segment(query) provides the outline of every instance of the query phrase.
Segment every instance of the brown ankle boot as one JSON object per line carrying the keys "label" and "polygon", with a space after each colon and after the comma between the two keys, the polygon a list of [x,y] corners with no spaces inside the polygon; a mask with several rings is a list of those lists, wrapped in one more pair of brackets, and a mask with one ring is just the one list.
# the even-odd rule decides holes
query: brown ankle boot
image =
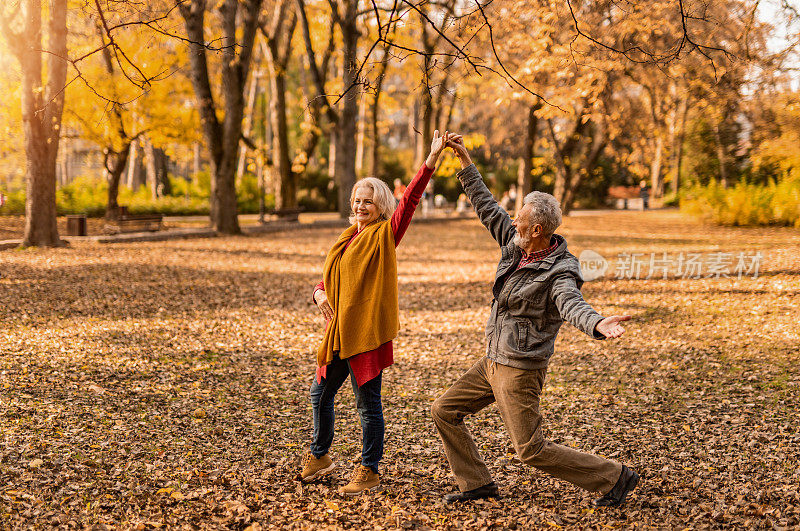
{"label": "brown ankle boot", "polygon": [[355,469],[355,470],[349,483],[343,487],[339,489],[340,494],[348,496],[355,496],[376,486],[379,484],[379,475],[370,468],[362,465],[361,465]]}
{"label": "brown ankle boot", "polygon": [[299,480],[306,483],[316,480],[332,472],[335,467],[335,465],[327,453],[319,458],[314,457],[310,451],[304,454],[302,464],[302,470],[298,477]]}

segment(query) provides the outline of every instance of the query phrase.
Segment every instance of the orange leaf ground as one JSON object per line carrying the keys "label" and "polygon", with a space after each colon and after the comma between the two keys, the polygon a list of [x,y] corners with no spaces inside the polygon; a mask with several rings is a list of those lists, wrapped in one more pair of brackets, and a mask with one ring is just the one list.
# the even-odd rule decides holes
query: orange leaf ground
{"label": "orange leaf ground", "polygon": [[[310,296],[337,230],[299,231],[261,236],[122,245],[77,244],[68,249],[0,251],[0,527],[219,528],[392,528],[417,529],[658,527],[663,528],[788,528],[800,526],[800,425],[796,419],[799,404],[800,233],[789,229],[708,228],[686,222],[675,212],[614,213],[568,217],[562,230],[575,254],[589,248],[609,259],[612,267],[603,280],[587,283],[583,294],[600,312],[633,314],[626,336],[619,340],[598,343],[566,325],[559,336],[542,403],[548,438],[615,458],[637,468],[643,479],[623,509],[591,510],[592,495],[526,467],[515,458],[494,406],[470,419],[470,425],[505,497],[501,500],[450,508],[438,500],[454,487],[428,412],[432,400],[482,355],[492,276],[500,252],[476,220],[412,225],[399,250],[401,331],[395,345],[397,363],[385,372],[386,451],[381,491],[356,499],[341,499],[334,490],[345,481],[360,452],[360,431],[350,389],[343,386],[338,402],[337,436],[331,453],[344,473],[322,485],[302,486],[293,480],[298,455],[310,440],[311,420],[307,395],[322,324]],[[764,253],[759,278],[615,280],[614,267],[619,252]]]}

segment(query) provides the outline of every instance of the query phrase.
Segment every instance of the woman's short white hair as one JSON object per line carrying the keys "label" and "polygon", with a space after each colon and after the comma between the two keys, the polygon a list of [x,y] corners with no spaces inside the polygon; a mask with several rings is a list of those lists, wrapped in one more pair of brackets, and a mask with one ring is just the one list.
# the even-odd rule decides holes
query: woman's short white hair
{"label": "woman's short white hair", "polygon": [[355,222],[355,217],[352,208],[356,192],[361,186],[366,187],[372,190],[373,194],[372,198],[375,205],[377,207],[380,220],[387,220],[391,217],[395,210],[396,204],[393,194],[388,185],[381,180],[374,177],[366,177],[356,182],[351,192],[350,202],[351,208],[351,214],[348,221],[353,225]]}
{"label": "woman's short white hair", "polygon": [[562,223],[562,215],[559,203],[553,195],[544,192],[534,191],[525,196],[523,203],[524,205],[531,204],[531,208],[528,215],[528,220],[531,227],[536,224],[541,224],[544,236],[551,236]]}

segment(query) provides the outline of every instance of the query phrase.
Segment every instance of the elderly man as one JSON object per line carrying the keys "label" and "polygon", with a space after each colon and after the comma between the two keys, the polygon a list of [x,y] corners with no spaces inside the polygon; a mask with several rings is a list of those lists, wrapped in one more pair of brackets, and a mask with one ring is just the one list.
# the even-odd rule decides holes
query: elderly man
{"label": "elderly man", "polygon": [[462,168],[458,177],[481,221],[501,247],[502,257],[497,269],[490,317],[486,327],[487,356],[481,359],[432,405],[432,414],[460,491],[443,497],[446,503],[500,496],[499,492],[464,423],[464,418],[496,401],[502,418],[519,458],[525,463],[588,490],[604,493],[594,504],[598,506],[613,506],[621,504],[638,483],[638,474],[622,464],[548,441],[543,438],[539,401],[556,336],[564,320],[596,339],[620,337],[625,331],[619,322],[630,320],[630,316],[601,317],[583,298],[580,291],[582,283],[578,260],[568,251],[564,238],[554,233],[561,222],[561,210],[554,196],[536,191],[525,197],[524,206],[513,221],[493,198],[472,161],[459,136],[448,143],[459,158]]}

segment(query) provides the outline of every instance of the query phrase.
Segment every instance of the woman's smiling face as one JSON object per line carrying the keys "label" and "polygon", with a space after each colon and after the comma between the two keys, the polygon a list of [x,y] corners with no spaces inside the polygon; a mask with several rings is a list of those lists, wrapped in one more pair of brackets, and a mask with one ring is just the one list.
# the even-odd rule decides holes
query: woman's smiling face
{"label": "woman's smiling face", "polygon": [[351,207],[355,215],[355,218],[359,228],[360,229],[378,219],[379,214],[378,209],[374,201],[374,193],[372,189],[366,186],[361,186],[356,190]]}

